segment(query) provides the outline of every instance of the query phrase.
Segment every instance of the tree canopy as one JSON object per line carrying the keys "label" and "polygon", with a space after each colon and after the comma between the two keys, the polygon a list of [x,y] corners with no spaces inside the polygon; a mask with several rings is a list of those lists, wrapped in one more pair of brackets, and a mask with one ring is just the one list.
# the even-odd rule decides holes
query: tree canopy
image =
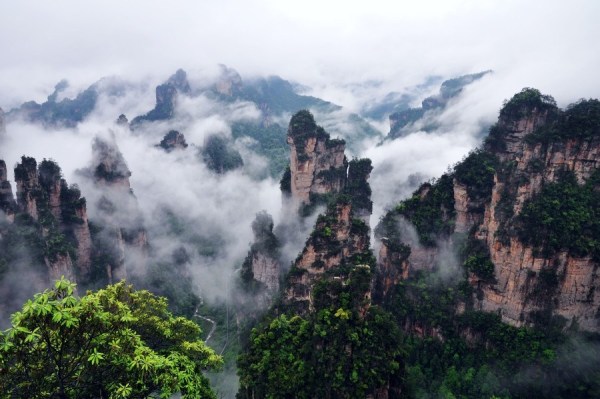
{"label": "tree canopy", "polygon": [[154,397],[167,398],[178,391],[186,398],[215,398],[207,379],[202,374],[203,370],[219,368],[222,362],[221,358],[200,339],[200,328],[193,322],[181,317],[174,317],[167,309],[167,300],[144,290],[136,291],[124,281],[78,298],[75,294],[75,285],[64,279],[55,282],[54,288],[37,294],[25,303],[21,311],[12,314],[12,327],[0,334],[0,394],[2,398],[143,398]]}

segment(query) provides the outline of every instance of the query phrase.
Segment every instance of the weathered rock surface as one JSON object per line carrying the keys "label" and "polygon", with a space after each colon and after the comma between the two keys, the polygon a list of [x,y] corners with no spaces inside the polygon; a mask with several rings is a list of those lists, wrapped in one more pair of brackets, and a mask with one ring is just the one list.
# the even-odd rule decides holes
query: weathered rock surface
{"label": "weathered rock surface", "polygon": [[287,141],[291,148],[290,161],[291,178],[290,183],[291,197],[297,206],[313,204],[319,196],[338,193],[345,187],[348,162],[344,154],[345,144],[343,140],[332,140],[322,127],[317,126],[312,115],[307,111],[300,111],[292,117],[289,127]]}
{"label": "weathered rock surface", "polygon": [[328,271],[345,264],[353,264],[355,256],[369,251],[369,227],[363,222],[354,216],[351,202],[342,200],[331,206],[327,213],[319,216],[314,231],[306,242],[306,246],[295,262],[288,276],[288,285],[284,295],[285,300],[290,304],[294,303],[297,309],[301,311],[309,311],[312,307],[313,298],[312,293],[314,285]]}
{"label": "weathered rock surface", "polygon": [[[39,234],[45,242],[44,259],[51,279],[59,278],[63,275],[75,281],[88,282],[91,264],[91,236],[87,218],[86,203],[77,186],[69,187],[62,177],[60,168],[54,161],[44,160],[38,165],[35,159],[24,156],[15,168],[15,177],[17,188],[17,203],[11,202],[12,194],[10,185],[6,180],[6,168],[4,162],[0,161],[0,185],[4,188],[2,194],[3,201],[13,213],[7,212],[9,222],[14,222],[15,211],[26,214],[39,224]],[[76,261],[74,263],[69,247],[73,248]]]}
{"label": "weathered rock surface", "polygon": [[[499,159],[489,195],[483,202],[469,197],[469,187],[454,178],[453,183],[453,196],[454,208],[453,229],[450,235],[437,237],[439,241],[468,236],[483,243],[493,265],[493,279],[484,278],[469,272],[469,282],[475,290],[474,309],[499,313],[505,322],[518,326],[535,323],[540,317],[559,316],[566,320],[566,327],[574,325],[583,330],[600,332],[600,281],[597,261],[590,256],[574,256],[567,249],[544,255],[542,251],[523,242],[515,227],[525,204],[536,197],[546,185],[557,181],[565,171],[572,172],[581,186],[600,168],[600,136],[587,133],[578,135],[560,131],[569,123],[550,99],[543,96],[538,105],[526,105],[515,108],[513,100],[501,111],[498,123],[492,129],[484,150]],[[392,240],[385,237],[382,241],[379,256],[379,266],[385,291],[399,279],[406,278],[417,269],[434,269],[441,252],[440,245],[424,248],[410,241],[408,234],[399,234],[405,238]],[[551,290],[540,288],[549,274],[557,277]],[[599,130],[598,126],[590,127],[586,129]],[[430,194],[425,192],[421,199]],[[553,217],[567,217],[557,214]]]}
{"label": "weathered rock surface", "polygon": [[34,158],[22,157],[22,162],[16,166],[14,171],[17,190],[17,201],[20,212],[26,213],[35,220],[38,220],[38,212],[37,199],[35,193],[38,189],[39,186],[37,170],[37,163]]}
{"label": "weathered rock surface", "polygon": [[[483,222],[475,233],[477,237],[487,243],[495,269],[496,284],[477,283],[484,297],[476,305],[483,310],[500,312],[504,321],[514,325],[522,325],[531,322],[531,315],[548,309],[548,305],[532,299],[532,292],[539,283],[540,271],[553,269],[560,278],[559,284],[552,298],[552,314],[564,317],[569,323],[575,323],[583,330],[600,331],[598,312],[600,305],[600,281],[597,263],[589,257],[577,258],[564,251],[549,257],[537,256],[534,248],[524,245],[517,237],[510,237],[508,242],[501,239],[499,232],[502,223],[506,223],[498,213],[500,199],[510,191],[515,192],[511,210],[515,216],[520,214],[525,202],[538,194],[544,185],[556,181],[561,171],[572,171],[580,184],[588,180],[593,172],[600,167],[600,136],[589,139],[570,139],[547,143],[529,143],[523,138],[544,127],[548,120],[548,111],[544,112],[534,109],[530,114],[517,120],[500,119],[499,125],[506,130],[506,150],[497,152],[499,159],[505,162],[513,162],[514,172],[506,176],[497,176],[490,203],[486,204]],[[531,171],[532,162],[539,164],[539,170]]]}
{"label": "weathered rock surface", "polygon": [[164,83],[156,87],[156,103],[154,109],[153,109],[145,114],[135,117],[131,122],[132,129],[143,122],[150,122],[169,119],[173,117],[177,103],[179,94],[189,95],[191,91],[186,72],[180,69]]}
{"label": "weathered rock surface", "polygon": [[251,295],[256,302],[256,307],[260,309],[265,309],[269,307],[274,296],[279,292],[281,273],[282,273],[280,257],[280,244],[277,238],[273,232],[273,219],[267,212],[263,211],[257,214],[255,219],[252,224],[252,228],[254,235],[254,241],[246,258],[242,266],[241,271],[242,282],[246,292]]}
{"label": "weathered rock surface", "polygon": [[0,160],[0,211],[2,211],[9,222],[13,222],[16,209],[16,203],[14,199],[11,185],[7,178],[7,171],[6,164],[4,160]]}
{"label": "weathered rock surface", "polygon": [[[286,303],[301,313],[313,310],[313,286],[322,279],[336,279],[343,284],[345,279],[349,278],[350,269],[361,266],[369,268],[370,254],[369,219],[372,211],[371,190],[368,181],[372,168],[371,161],[367,159],[356,159],[348,162],[344,154],[345,144],[343,140],[330,139],[329,135],[322,127],[317,126],[311,113],[305,110],[297,113],[291,119],[288,131],[288,142],[291,148],[290,169],[282,179],[281,187],[284,194],[288,194],[293,207],[300,210],[301,215],[305,215],[305,210],[317,205],[328,205],[325,214],[319,215],[314,229],[288,275],[287,283],[283,296]],[[363,310],[365,313],[370,301],[371,292],[369,288],[364,294],[367,299]],[[344,266],[349,267],[344,272],[338,273]]]}
{"label": "weathered rock surface", "polygon": [[242,79],[238,72],[233,69],[221,64],[219,66],[220,70],[220,74],[217,82],[214,88],[216,92],[224,96],[233,97],[240,93],[242,89],[243,85]]}
{"label": "weathered rock surface", "polygon": [[115,143],[98,138],[96,138],[92,144],[93,162],[93,167],[91,171],[93,175],[94,180],[97,184],[120,190],[129,191],[130,187],[129,177],[131,176],[131,172],[128,168],[124,158]]}

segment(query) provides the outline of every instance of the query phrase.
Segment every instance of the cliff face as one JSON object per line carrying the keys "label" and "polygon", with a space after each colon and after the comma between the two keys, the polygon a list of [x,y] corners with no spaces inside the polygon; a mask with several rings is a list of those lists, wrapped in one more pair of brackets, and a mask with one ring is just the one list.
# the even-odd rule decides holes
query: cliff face
{"label": "cliff face", "polygon": [[238,72],[233,69],[221,64],[219,65],[220,71],[220,75],[218,80],[213,89],[218,93],[224,96],[231,97],[238,95],[242,91],[243,85],[242,79]]}
{"label": "cliff face", "polygon": [[0,184],[3,188],[2,201],[10,223],[15,223],[15,213],[26,214],[35,222],[44,245],[43,257],[51,279],[58,279],[63,275],[71,279],[86,282],[89,277],[91,262],[91,237],[87,218],[86,203],[77,186],[68,186],[66,182],[61,176],[61,171],[58,165],[52,161],[44,160],[38,166],[35,159],[27,157],[22,157],[22,161],[15,168],[15,179],[17,187],[17,198],[16,207],[12,197],[12,191],[10,185],[6,179],[6,170],[4,162],[0,162]]}
{"label": "cliff face", "polygon": [[16,203],[13,196],[12,189],[10,183],[7,179],[7,170],[5,162],[2,160],[0,160],[0,210],[2,211],[9,222],[14,222],[14,216],[16,209]]}
{"label": "cliff face", "polygon": [[191,91],[186,72],[180,69],[164,83],[156,87],[156,103],[154,109],[143,115],[138,116],[133,119],[130,126],[133,128],[145,121],[149,122],[169,119],[173,117],[177,101],[178,94],[190,95]]}
{"label": "cliff face", "polygon": [[[467,248],[478,248],[476,252],[467,252],[463,256],[469,283],[474,288],[473,309],[499,313],[505,322],[517,326],[560,319],[566,327],[573,325],[588,331],[599,331],[600,281],[598,277],[598,251],[595,245],[597,178],[600,161],[600,102],[592,100],[577,104],[564,111],[559,110],[551,97],[542,95],[534,89],[527,89],[513,97],[501,111],[498,123],[492,127],[484,149],[473,153],[454,169],[452,176],[445,176],[446,181],[452,180],[451,186],[440,183],[434,186],[435,192],[429,191],[404,202],[386,216],[378,228],[382,243],[378,263],[386,287],[412,274],[419,268],[436,269],[436,260],[441,254],[440,242],[467,241]],[[401,232],[397,224],[398,217],[404,217],[413,223],[419,236],[418,244],[410,243],[410,235]],[[434,211],[440,214],[428,220],[424,215]],[[428,233],[435,239],[422,245]],[[428,251],[430,259],[414,254]],[[447,198],[434,205],[434,199]]]}
{"label": "cliff face", "polygon": [[[280,297],[267,318],[254,329],[248,346],[239,363],[241,389],[238,396],[245,398],[278,396],[293,397],[332,397],[395,398],[404,395],[403,374],[399,330],[392,321],[391,315],[372,303],[373,272],[376,262],[370,249],[370,229],[366,221],[371,211],[370,188],[367,182],[372,167],[369,159],[353,160],[348,166],[343,155],[343,145],[328,145],[326,132],[314,128],[314,121],[308,112],[304,111],[291,118],[290,139],[296,158],[292,158],[290,172],[282,182],[282,188],[303,205],[314,205],[320,201],[327,202],[326,212],[318,216],[314,229],[288,273]],[[277,375],[288,375],[291,366],[295,371],[294,381],[299,384],[283,392]],[[285,353],[283,361],[272,362],[272,353]],[[306,182],[304,192],[294,189]],[[259,364],[268,364],[267,368],[260,368]],[[300,136],[304,131],[311,134]],[[368,373],[363,372],[368,364]]]}
{"label": "cliff face", "polygon": [[313,232],[307,241],[304,249],[295,262],[288,276],[288,284],[284,295],[285,301],[300,311],[310,311],[313,307],[314,298],[313,293],[314,285],[321,279],[327,278],[334,279],[342,279],[340,277],[327,273],[341,266],[360,262],[361,255],[369,252],[369,227],[359,219],[355,218],[351,203],[342,199],[330,207],[325,215],[320,215]]}
{"label": "cliff face", "polygon": [[[303,312],[313,309],[313,289],[315,284],[323,279],[344,281],[348,277],[347,273],[340,273],[336,271],[350,266],[370,262],[369,218],[372,211],[371,190],[368,181],[372,168],[370,159],[356,159],[348,162],[344,154],[345,143],[341,140],[332,140],[327,132],[316,124],[310,111],[300,111],[291,118],[288,133],[288,142],[291,148],[290,167],[282,179],[281,186],[283,193],[288,195],[294,207],[299,207],[301,215],[308,212],[316,205],[328,205],[325,214],[319,215],[314,229],[303,250],[294,263],[289,274],[283,300]],[[366,295],[370,298],[370,290]]]}
{"label": "cliff face", "polygon": [[92,147],[93,155],[92,165],[85,174],[92,178],[95,184],[100,190],[102,195],[97,205],[98,211],[98,224],[101,231],[97,235],[98,239],[104,243],[100,247],[104,248],[97,256],[103,257],[109,282],[116,281],[127,278],[126,263],[133,270],[143,272],[146,267],[148,244],[147,234],[143,224],[143,218],[138,206],[137,201],[131,189],[129,178],[131,175],[124,158],[115,143],[97,138],[94,142]]}
{"label": "cliff face", "polygon": [[38,221],[37,199],[34,194],[37,192],[39,187],[37,169],[37,163],[34,158],[23,157],[21,163],[16,166],[14,171],[15,175],[15,180],[17,188],[17,202],[19,207],[19,211],[26,213],[31,216],[34,220]]}
{"label": "cliff face", "polygon": [[252,224],[252,228],[254,235],[254,241],[246,258],[242,266],[241,273],[242,283],[247,293],[251,295],[256,300],[256,304],[259,309],[265,309],[269,307],[274,296],[279,292],[281,275],[280,244],[277,238],[273,232],[273,219],[267,212],[263,211],[257,214],[255,219]]}
{"label": "cliff face", "polygon": [[[563,172],[568,171],[574,175],[579,185],[585,184],[600,167],[600,137],[596,135],[583,137],[570,137],[544,142],[525,140],[528,136],[544,130],[556,128],[554,109],[544,110],[533,108],[529,114],[515,120],[506,115],[500,117],[498,129],[504,133],[506,147],[496,153],[501,162],[511,162],[511,173],[496,176],[490,200],[485,207],[483,221],[475,233],[477,238],[486,242],[494,265],[495,285],[473,279],[481,291],[481,299],[476,304],[480,309],[488,311],[500,311],[504,320],[515,325],[521,325],[532,321],[532,316],[539,312],[550,311],[585,330],[600,331],[600,324],[597,311],[600,304],[600,281],[598,273],[598,260],[589,255],[575,254],[565,249],[544,255],[534,246],[526,244],[513,233],[503,234],[507,224],[516,222],[527,202],[532,200],[549,184],[558,183]],[[547,296],[551,304],[539,300],[535,294],[545,282],[545,276],[558,276]],[[553,217],[566,218],[570,217],[556,209]],[[501,210],[501,206],[508,206],[508,212]],[[501,203],[507,199],[511,199],[508,205]],[[541,229],[531,234],[543,234]]]}
{"label": "cliff face", "polygon": [[322,127],[317,126],[312,115],[307,111],[300,111],[292,117],[288,130],[288,136],[287,141],[290,146],[290,168],[291,174],[289,190],[293,200],[298,206],[305,205],[311,205],[317,202],[319,198],[327,194],[340,193],[344,187],[346,180],[346,172],[348,163],[344,154],[345,144],[343,140],[332,140]]}

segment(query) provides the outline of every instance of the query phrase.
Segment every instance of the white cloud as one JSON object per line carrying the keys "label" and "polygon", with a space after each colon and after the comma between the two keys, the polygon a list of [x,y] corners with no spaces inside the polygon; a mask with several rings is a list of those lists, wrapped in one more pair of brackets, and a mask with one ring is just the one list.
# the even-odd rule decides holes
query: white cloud
{"label": "white cloud", "polygon": [[600,85],[596,72],[600,63],[600,53],[595,50],[599,29],[595,19],[600,13],[600,4],[593,0],[581,0],[567,3],[559,1],[443,1],[403,2],[379,0],[369,2],[349,1],[295,1],[277,2],[270,0],[204,2],[178,1],[81,2],[73,0],[63,0],[58,3],[25,0],[17,2],[3,2],[0,6],[0,46],[3,50],[0,72],[0,106],[7,108],[27,99],[43,100],[58,79],[68,78],[75,87],[108,75],[138,77],[150,74],[165,76],[178,68],[211,70],[207,66],[222,62],[240,70],[243,76],[274,73],[313,86],[328,86],[373,79],[385,81],[391,91],[411,85],[432,74],[451,76],[488,69],[513,71],[519,86],[540,85],[546,91],[571,97],[597,95]]}

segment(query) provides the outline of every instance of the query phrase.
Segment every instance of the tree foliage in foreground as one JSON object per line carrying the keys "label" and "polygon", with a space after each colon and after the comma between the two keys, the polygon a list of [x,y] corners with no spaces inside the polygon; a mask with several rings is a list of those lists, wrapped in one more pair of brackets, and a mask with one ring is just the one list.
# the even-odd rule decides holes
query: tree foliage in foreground
{"label": "tree foliage in foreground", "polygon": [[203,370],[218,368],[222,359],[200,340],[200,329],[196,324],[182,317],[174,317],[167,309],[167,301],[144,290],[137,291],[122,282],[79,298],[74,295],[75,285],[62,279],[56,282],[54,289],[44,291],[25,303],[22,310],[12,315],[12,328],[0,333],[0,394],[2,398],[139,398],[156,397],[167,398],[180,391],[184,398],[215,398],[207,380],[202,374]]}

